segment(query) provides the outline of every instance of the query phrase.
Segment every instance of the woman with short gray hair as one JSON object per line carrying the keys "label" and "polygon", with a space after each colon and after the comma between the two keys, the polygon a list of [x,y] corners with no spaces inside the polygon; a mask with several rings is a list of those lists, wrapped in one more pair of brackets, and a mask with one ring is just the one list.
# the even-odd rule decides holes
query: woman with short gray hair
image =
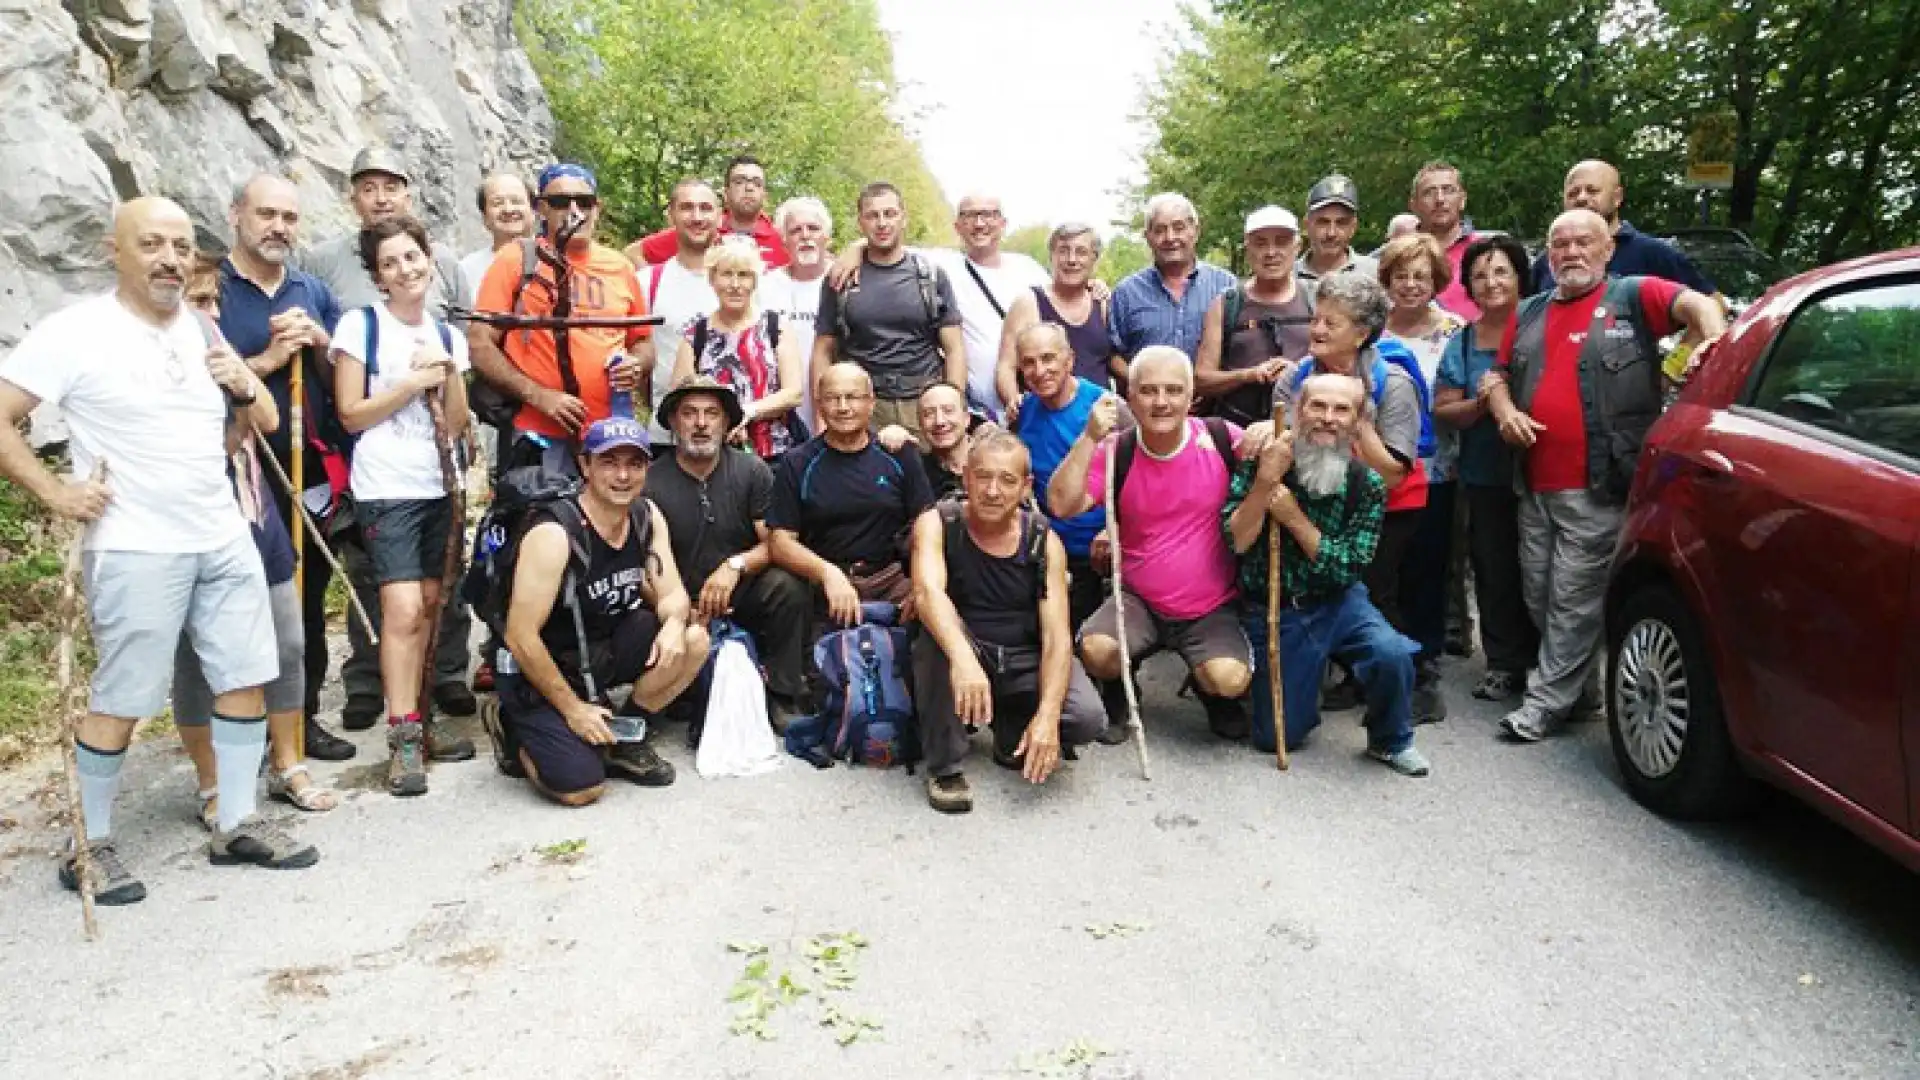
{"label": "woman with short gray hair", "polygon": [[1012,423],[1023,393],[1018,371],[1017,343],[1021,333],[1038,322],[1054,323],[1064,330],[1073,354],[1073,375],[1104,389],[1110,383],[1112,346],[1108,334],[1106,285],[1094,276],[1102,249],[1102,240],[1090,224],[1066,222],[1052,230],[1048,243],[1051,278],[1046,286],[1035,286],[1015,299],[1003,322],[995,382],[995,387]]}

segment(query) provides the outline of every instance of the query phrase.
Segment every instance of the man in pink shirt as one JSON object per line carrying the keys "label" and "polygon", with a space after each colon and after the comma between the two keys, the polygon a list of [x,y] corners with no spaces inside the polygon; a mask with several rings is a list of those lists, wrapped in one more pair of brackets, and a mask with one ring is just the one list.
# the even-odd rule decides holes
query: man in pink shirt
{"label": "man in pink shirt", "polygon": [[1478,320],[1480,312],[1469,296],[1460,272],[1465,249],[1477,237],[1465,216],[1467,193],[1458,169],[1445,161],[1434,161],[1423,166],[1414,178],[1408,209],[1418,218],[1420,231],[1434,237],[1446,253],[1452,272],[1451,283],[1436,296],[1440,305],[1471,323]]}
{"label": "man in pink shirt", "polygon": [[[1117,448],[1119,456],[1117,525],[1125,589],[1127,654],[1135,663],[1161,648],[1178,652],[1188,666],[1215,735],[1238,741],[1248,737],[1250,720],[1243,701],[1251,680],[1251,650],[1239,619],[1234,557],[1218,525],[1243,432],[1225,421],[1191,418],[1192,364],[1184,353],[1172,347],[1152,346],[1138,351],[1129,369],[1129,404],[1138,424],[1135,432],[1113,436],[1120,409],[1111,394],[1092,407],[1085,428],[1047,486],[1049,507],[1058,520],[1104,505],[1108,461]],[[1081,627],[1080,652],[1088,673],[1098,680],[1119,679],[1123,674],[1116,607],[1111,597]]]}

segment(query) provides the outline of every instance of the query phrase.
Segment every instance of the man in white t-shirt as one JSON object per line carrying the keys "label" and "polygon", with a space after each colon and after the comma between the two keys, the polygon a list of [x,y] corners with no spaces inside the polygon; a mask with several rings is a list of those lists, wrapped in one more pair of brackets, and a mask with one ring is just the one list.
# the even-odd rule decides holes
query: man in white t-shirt
{"label": "man in white t-shirt", "polygon": [[[669,217],[677,237],[677,253],[673,259],[641,269],[640,278],[647,295],[647,312],[664,320],[653,332],[656,347],[649,391],[649,404],[654,415],[671,387],[673,367],[685,328],[699,318],[711,314],[719,307],[704,264],[708,250],[717,241],[720,203],[711,186],[697,179],[685,179],[676,184],[670,196]],[[657,447],[671,444],[672,436],[656,414],[650,426],[650,436]],[[626,250],[630,259],[638,258],[641,241]]]}
{"label": "man in white t-shirt", "polygon": [[536,221],[532,206],[532,197],[526,181],[518,173],[503,171],[491,174],[482,181],[477,191],[476,201],[489,237],[489,244],[461,258],[460,267],[468,292],[465,301],[471,307],[476,301],[481,281],[498,251],[520,239],[533,237]]}
{"label": "man in white t-shirt", "polygon": [[1005,313],[1030,289],[1047,285],[1051,276],[1027,255],[1000,250],[1006,226],[998,196],[977,193],[964,196],[958,204],[954,226],[965,250],[928,249],[925,254],[948,275],[961,313],[968,367],[967,395],[970,406],[998,419],[1003,409],[995,382]]}
{"label": "man in white t-shirt", "polygon": [[[779,313],[783,336],[790,336],[796,343],[798,355],[811,358],[820,296],[831,256],[832,219],[829,211],[822,201],[809,195],[786,200],[775,213],[775,226],[791,259],[787,266],[772,271],[762,279],[757,302],[761,310]],[[813,385],[806,379],[800,415],[811,430],[814,414]]]}
{"label": "man in white t-shirt", "polygon": [[[228,479],[224,436],[231,410],[240,409],[264,429],[278,427],[272,396],[216,331],[181,302],[194,254],[194,227],[177,203],[143,197],[121,205],[113,220],[117,289],[62,309],[39,323],[0,366],[0,471],[63,517],[84,521],[84,587],[97,654],[88,713],[76,731],[76,763],[96,902],[115,906],[143,900],[146,887],[121,864],[111,836],[113,802],[134,726],[167,705],[175,652],[184,631],[189,636],[215,699],[211,724],[218,782],[218,821],[209,850],[215,864],[248,862],[280,869],[311,866],[319,855],[256,814],[256,785],[266,741],[264,686],[279,670],[265,571]],[[63,481],[41,465],[18,432],[17,423],[43,400],[63,408],[69,427],[76,475],[105,478]],[[69,890],[81,888],[77,851],[62,861],[58,877]]]}

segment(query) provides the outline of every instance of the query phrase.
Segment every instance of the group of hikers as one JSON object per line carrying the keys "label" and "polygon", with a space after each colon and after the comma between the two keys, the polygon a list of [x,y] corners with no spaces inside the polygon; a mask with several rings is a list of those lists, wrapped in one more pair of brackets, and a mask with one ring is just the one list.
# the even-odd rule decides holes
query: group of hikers
{"label": "group of hikers", "polygon": [[[98,903],[133,903],[146,893],[113,846],[112,809],[133,727],[169,706],[194,763],[212,862],[303,868],[319,854],[257,808],[263,758],[268,795],[314,813],[337,805],[304,764],[357,753],[317,721],[333,552],[354,596],[341,726],[366,731],[384,717],[392,794],[425,794],[428,764],[475,756],[437,717],[481,714],[498,767],[563,806],[595,802],[611,779],[666,786],[676,773],[652,746],[663,719],[701,730],[715,644],[748,641],[764,678],[767,717],[790,747],[827,712],[863,709],[821,639],[879,623],[897,633],[929,804],[951,814],[973,807],[963,765],[976,729],[989,729],[993,762],[1040,784],[1084,745],[1130,739],[1129,682],[1152,653],[1177,653],[1215,737],[1298,750],[1328,711],[1364,707],[1367,755],[1405,777],[1429,774],[1414,728],[1446,717],[1439,658],[1486,651],[1477,697],[1513,703],[1502,732],[1529,743],[1593,712],[1603,580],[1641,442],[1695,346],[1723,329],[1724,304],[1684,255],[1621,220],[1622,179],[1603,161],[1575,165],[1538,261],[1512,237],[1472,229],[1460,170],[1433,162],[1411,184],[1412,229],[1369,255],[1354,250],[1360,192],[1337,173],[1312,186],[1301,217],[1275,204],[1244,220],[1245,279],[1200,259],[1198,213],[1180,194],[1154,196],[1144,218],[1154,263],[1108,288],[1094,277],[1102,239],[1091,225],[1063,223],[1048,236],[1049,267],[1000,248],[1006,225],[998,198],[968,193],[956,207],[957,249],[911,248],[899,189],[869,183],[854,206],[861,238],[835,254],[829,208],[802,195],[767,213],[767,172],[750,156],[672,188],[667,228],[619,250],[596,240],[603,210],[594,173],[573,163],[485,177],[475,199],[490,242],[463,258],[435,243],[412,210],[412,173],[397,152],[371,147],[353,161],[347,193],[361,228],[303,251],[298,188],[264,173],[236,189],[225,255],[199,253],[188,214],[159,196],[124,202],[112,220],[117,287],[47,315],[0,365],[0,471],[63,516],[85,522],[83,584],[98,661],[74,746],[86,839],[61,862],[60,880],[78,889],[85,855]],[[54,476],[17,431],[42,402],[65,412],[74,475]],[[465,470],[486,467],[496,495],[466,569]],[[1277,596],[1280,671],[1268,670],[1269,605]],[[487,630],[474,665],[472,617]]]}

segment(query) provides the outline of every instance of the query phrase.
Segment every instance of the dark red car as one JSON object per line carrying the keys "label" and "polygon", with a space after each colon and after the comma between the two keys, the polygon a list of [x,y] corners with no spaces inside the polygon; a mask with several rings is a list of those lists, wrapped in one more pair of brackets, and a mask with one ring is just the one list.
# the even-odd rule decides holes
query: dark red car
{"label": "dark red car", "polygon": [[1678,817],[1712,817],[1741,809],[1758,777],[1798,796],[1915,870],[1920,870],[1920,247],[1817,269],[1776,285],[1707,350],[1688,386],[1650,433],[1637,470],[1607,598],[1608,712],[1613,749],[1630,792],[1651,809]]}

